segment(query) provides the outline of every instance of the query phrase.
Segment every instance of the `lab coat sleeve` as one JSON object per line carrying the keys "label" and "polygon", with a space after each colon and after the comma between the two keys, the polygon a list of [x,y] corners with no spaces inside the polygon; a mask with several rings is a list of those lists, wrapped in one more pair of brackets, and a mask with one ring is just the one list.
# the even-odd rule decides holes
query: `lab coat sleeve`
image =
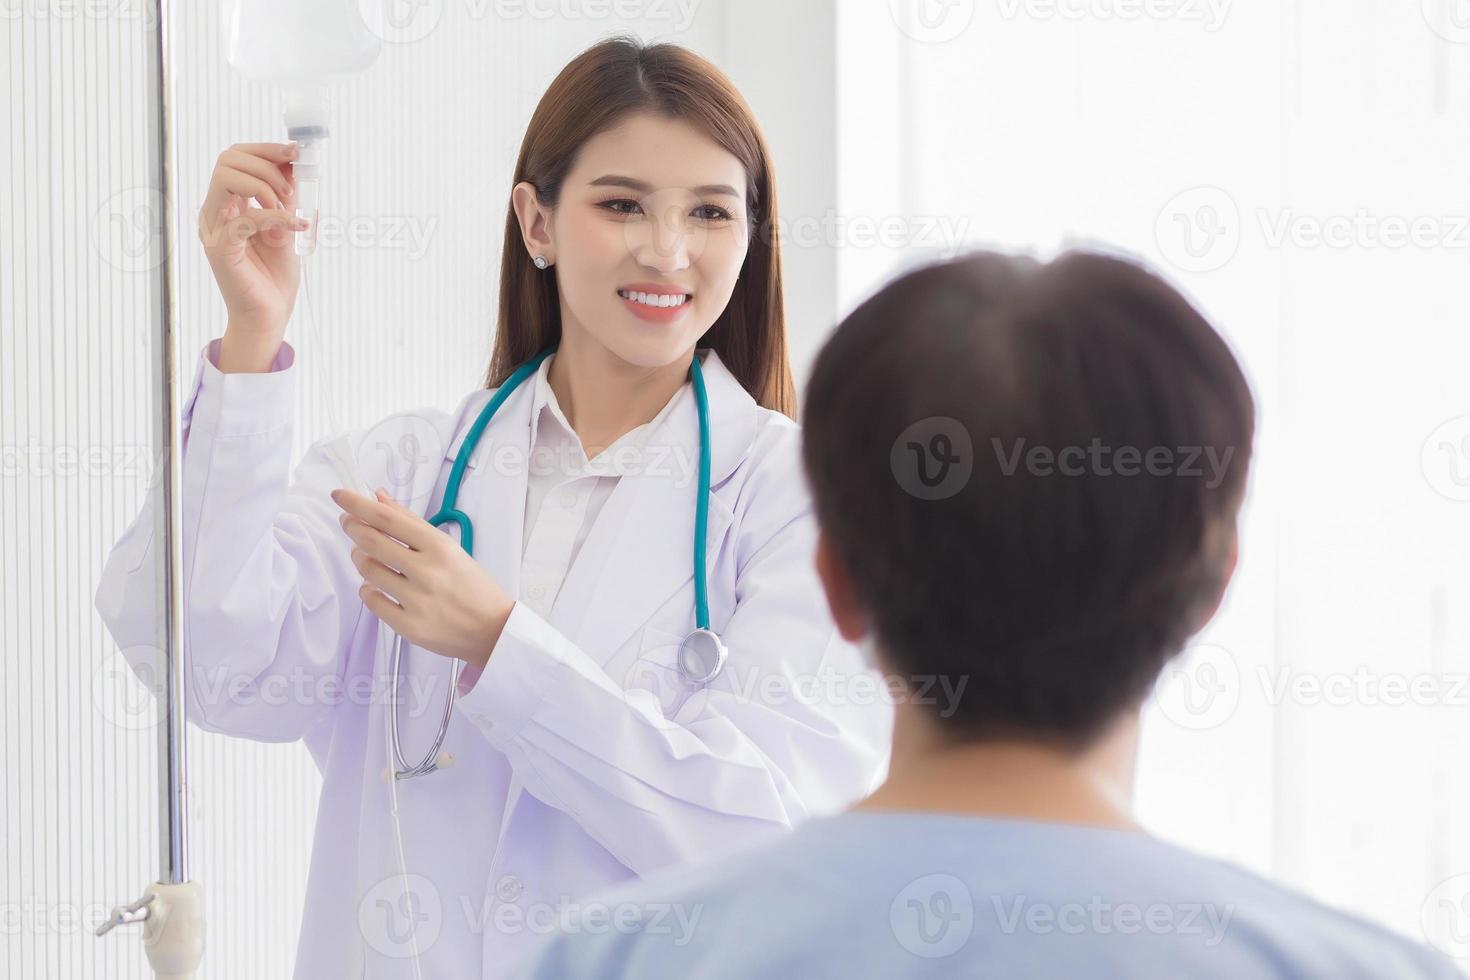
{"label": "lab coat sleeve", "polygon": [[[203,729],[265,741],[291,741],[304,735],[340,697],[346,646],[362,610],[347,538],[328,493],[339,483],[318,444],[308,452],[291,480],[295,375],[294,351],[284,343],[270,372],[222,374],[215,365],[219,340],[205,347],[181,420],[182,654],[186,661],[186,717]],[[162,572],[157,553],[163,537],[155,529],[156,494],[150,493],[141,511],[108,555],[94,603],[132,671],[154,692],[162,690],[161,655],[156,646]]]}
{"label": "lab coat sleeve", "polygon": [[807,817],[839,811],[870,791],[886,768],[893,709],[881,679],[835,630],[812,562],[816,525],[804,488],[791,485],[789,465],[780,481],[773,473],[761,525],[768,529],[764,540],[746,542],[736,580],[736,607],[722,634],[731,656],[721,675],[666,716],[658,699],[644,689],[625,689],[587,654],[525,604],[516,602],[482,675],[458,703],[493,745],[506,754],[529,793],[567,813],[626,866],[642,876],[666,865],[691,862],[793,827]]}

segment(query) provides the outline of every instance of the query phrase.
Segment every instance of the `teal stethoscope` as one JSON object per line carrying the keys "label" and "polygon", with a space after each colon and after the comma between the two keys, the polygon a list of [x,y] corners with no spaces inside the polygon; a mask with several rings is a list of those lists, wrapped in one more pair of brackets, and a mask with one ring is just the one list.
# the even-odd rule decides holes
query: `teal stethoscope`
{"label": "teal stethoscope", "polygon": [[[695,353],[690,370],[699,416],[699,468],[694,541],[694,564],[696,628],[682,642],[677,662],[685,680],[699,685],[713,680],[721,672],[729,651],[709,624],[706,566],[706,543],[711,463],[708,399],[699,358]],[[459,526],[459,541],[465,552],[473,555],[473,526],[469,517],[455,506],[468,459],[497,410],[525,379],[535,373],[543,361],[557,349],[554,343],[520,366],[499,388],[472,424],[456,456],[439,510],[428,521],[437,528],[452,522]],[[449,691],[434,742],[420,762],[410,766],[403,755],[399,737],[397,708],[402,636],[394,635],[391,668],[390,732],[397,780],[429,773],[441,768],[440,749],[446,735],[464,662],[456,659]]]}

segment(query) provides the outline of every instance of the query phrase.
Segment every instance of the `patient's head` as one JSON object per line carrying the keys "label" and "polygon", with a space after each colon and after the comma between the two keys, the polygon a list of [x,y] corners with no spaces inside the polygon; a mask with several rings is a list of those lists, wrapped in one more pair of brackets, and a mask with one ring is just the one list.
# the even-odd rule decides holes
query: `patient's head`
{"label": "patient's head", "polygon": [[1236,526],[1253,436],[1253,401],[1240,368],[1224,341],[1179,293],[1140,265],[1101,254],[1070,252],[1050,262],[980,252],[908,273],[865,302],[842,322],[819,355],[805,390],[803,454],[822,531],[817,561],[839,629],[852,641],[872,631],[883,669],[906,676],[969,676],[962,695],[934,725],[953,740],[1036,738],[1082,748],[1145,698],[1164,665],[1212,615],[1235,565]]}

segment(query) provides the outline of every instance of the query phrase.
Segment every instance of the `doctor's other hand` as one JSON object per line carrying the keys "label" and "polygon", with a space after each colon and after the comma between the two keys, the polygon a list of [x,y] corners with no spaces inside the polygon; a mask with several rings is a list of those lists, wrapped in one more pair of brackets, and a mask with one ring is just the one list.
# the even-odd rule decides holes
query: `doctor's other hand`
{"label": "doctor's other hand", "polygon": [[229,329],[237,332],[236,340],[248,339],[262,345],[282,340],[294,304],[300,277],[300,263],[294,249],[293,232],[307,225],[294,215],[292,161],[297,153],[293,144],[267,143],[238,143],[223,151],[218,157],[198,219],[198,232],[214,276],[228,309]]}
{"label": "doctor's other hand", "polygon": [[344,489],[333,490],[331,497],[344,511],[338,520],[355,545],[351,558],[365,580],[359,591],[368,610],[407,641],[421,648],[484,668],[515,603],[491,575],[449,535],[407,509],[380,488],[375,499]]}

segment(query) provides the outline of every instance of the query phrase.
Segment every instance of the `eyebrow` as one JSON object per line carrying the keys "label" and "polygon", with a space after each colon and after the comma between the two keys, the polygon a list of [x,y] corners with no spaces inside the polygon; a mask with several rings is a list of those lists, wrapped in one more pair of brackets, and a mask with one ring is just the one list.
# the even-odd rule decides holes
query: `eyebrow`
{"label": "eyebrow", "polygon": [[[652,190],[652,186],[646,182],[622,175],[609,174],[597,178],[589,182],[589,186],[623,186],[641,193],[647,193]],[[723,195],[737,198],[741,196],[734,188],[724,184],[700,185],[690,189],[696,194],[708,194]]]}

